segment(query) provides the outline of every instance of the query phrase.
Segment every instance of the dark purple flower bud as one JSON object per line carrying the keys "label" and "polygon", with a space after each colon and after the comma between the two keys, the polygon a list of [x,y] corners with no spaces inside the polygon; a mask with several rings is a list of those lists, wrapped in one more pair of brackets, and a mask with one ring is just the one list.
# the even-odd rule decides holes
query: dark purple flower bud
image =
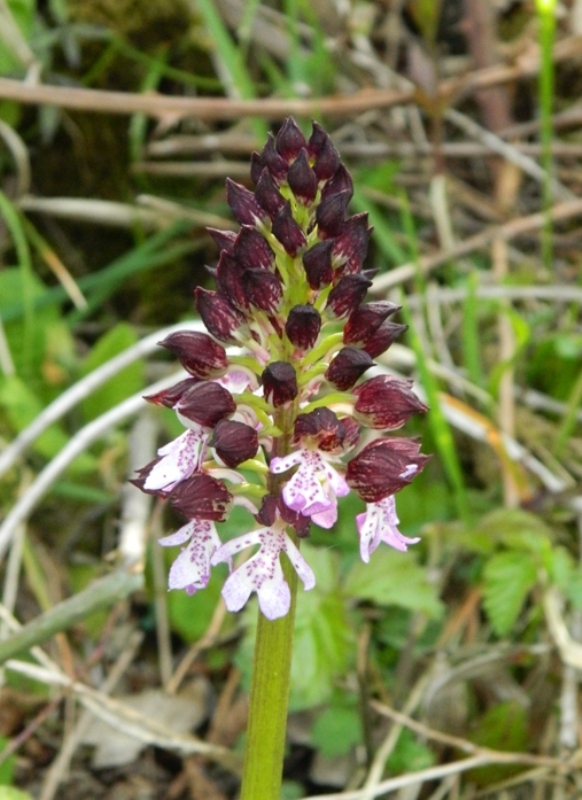
{"label": "dark purple flower bud", "polygon": [[278,310],[281,300],[283,291],[280,279],[277,275],[264,269],[250,269],[245,271],[243,278],[245,289],[250,303],[257,308],[269,314],[273,314]]}
{"label": "dark purple flower bud", "polygon": [[227,201],[232,211],[234,216],[240,224],[255,225],[269,216],[265,210],[259,203],[254,193],[242,185],[235,182],[227,177],[226,182]]}
{"label": "dark purple flower bud", "polygon": [[298,156],[289,169],[287,177],[288,184],[298,201],[304,205],[308,205],[314,201],[317,192],[318,182],[316,174],[310,167],[306,150],[302,149]]}
{"label": "dark purple flower bud", "polygon": [[377,439],[364,448],[361,452],[347,463],[346,481],[366,503],[378,502],[388,496],[394,494],[406,486],[424,467],[430,457],[419,453],[420,445],[415,439]]}
{"label": "dark purple flower bud", "polygon": [[234,244],[236,237],[236,233],[233,231],[216,229],[208,226],[207,231],[211,236],[220,250],[224,250],[228,253],[232,255],[234,251]]}
{"label": "dark purple flower bud", "polygon": [[354,408],[354,416],[368,426],[376,429],[399,428],[415,414],[427,411],[427,406],[423,404],[411,389],[412,382],[397,379],[387,375],[382,375],[370,379],[353,389],[356,400]]}
{"label": "dark purple flower bud", "polygon": [[288,162],[277,151],[275,144],[275,140],[272,133],[269,132],[266,144],[260,154],[260,162],[263,168],[267,168],[273,180],[279,183],[285,180],[289,166]]}
{"label": "dark purple flower bud", "polygon": [[354,347],[346,347],[341,349],[331,362],[325,374],[326,379],[332,383],[341,391],[346,391],[352,387],[365,371],[375,364],[367,352]]}
{"label": "dark purple flower bud", "polygon": [[220,419],[215,426],[212,438],[209,443],[215,450],[216,454],[226,466],[233,468],[256,455],[259,446],[257,431],[248,425],[234,420]]}
{"label": "dark purple flower bud", "polygon": [[316,158],[313,169],[319,181],[326,181],[332,178],[340,165],[340,157],[331,139],[320,126],[315,123],[313,125],[313,131],[308,143],[308,153]]}
{"label": "dark purple flower bud", "polygon": [[346,344],[358,344],[369,338],[382,324],[387,318],[401,308],[401,307],[387,301],[378,301],[360,305],[350,316],[345,326],[343,339]]}
{"label": "dark purple flower bud", "polygon": [[321,327],[322,322],[319,313],[312,305],[306,304],[294,306],[289,312],[285,327],[285,331],[291,343],[296,347],[302,350],[308,350],[312,348],[317,340]]}
{"label": "dark purple flower bud", "polygon": [[295,257],[298,250],[306,245],[306,238],[301,228],[293,217],[290,204],[287,202],[279,211],[275,217],[272,224],[272,233],[284,247],[286,251],[290,256]]}
{"label": "dark purple flower bud", "polygon": [[261,156],[258,152],[254,151],[251,153],[250,166],[250,175],[252,180],[256,185],[259,179],[261,174],[264,167]]}
{"label": "dark purple flower bud", "polygon": [[343,451],[347,452],[352,449],[359,443],[361,428],[357,421],[350,417],[346,417],[342,419],[346,432],[343,443]]}
{"label": "dark purple flower bud", "polygon": [[264,237],[256,228],[248,226],[242,226],[234,244],[234,254],[243,268],[248,269],[258,268],[272,270],[274,263],[274,254],[270,246]]}
{"label": "dark purple flower bud", "polygon": [[287,362],[281,361],[271,362],[262,373],[262,381],[265,399],[275,407],[278,407],[295,399],[298,393],[298,389],[296,373],[294,367]]}
{"label": "dark purple flower bud", "polygon": [[399,336],[407,330],[408,326],[386,321],[370,336],[363,341],[362,348],[373,358],[383,354]]}
{"label": "dark purple flower bud", "polygon": [[243,276],[243,270],[240,264],[234,257],[223,251],[220,256],[216,272],[216,279],[218,287],[221,293],[235,308],[244,313],[249,307],[249,301],[246,294]]}
{"label": "dark purple flower bud", "polygon": [[320,235],[324,238],[328,238],[338,236],[341,232],[346,219],[346,214],[351,196],[349,192],[341,192],[339,193],[330,195],[321,201],[317,208],[316,215],[316,220]]}
{"label": "dark purple flower bud", "polygon": [[316,290],[331,283],[334,272],[331,261],[332,248],[334,243],[334,239],[329,239],[318,243],[307,250],[303,255],[303,262],[308,282],[311,288]]}
{"label": "dark purple flower bud", "polygon": [[188,519],[202,519],[216,521],[225,521],[232,507],[233,498],[223,482],[206,474],[194,474],[190,479],[180,483],[172,493],[171,498],[172,505]]}
{"label": "dark purple flower bud", "polygon": [[210,334],[220,341],[227,343],[234,343],[236,339],[233,334],[245,323],[245,318],[228,302],[224,296],[216,292],[197,287],[195,291],[195,301],[197,310]]}
{"label": "dark purple flower bud", "polygon": [[230,392],[218,383],[210,381],[198,383],[185,392],[176,406],[176,411],[185,417],[205,427],[214,427],[218,421],[233,414],[236,410],[236,404]]}
{"label": "dark purple flower bud", "polygon": [[295,422],[293,442],[300,443],[331,453],[341,452],[346,432],[345,426],[333,411],[325,407],[320,407],[308,413],[298,415]]}
{"label": "dark purple flower bud", "polygon": [[308,154],[315,159],[319,156],[326,145],[327,141],[331,141],[330,137],[322,126],[316,121],[312,120],[312,132],[308,141],[307,146]]}
{"label": "dark purple flower bud", "polygon": [[288,117],[283,123],[277,135],[275,143],[278,153],[289,163],[297,157],[301,149],[306,148],[307,143],[301,130],[293,118]]}
{"label": "dark purple flower bud", "polygon": [[333,176],[325,185],[322,190],[322,201],[334,195],[342,193],[347,193],[350,200],[353,195],[353,181],[349,172],[343,164],[340,164]]}
{"label": "dark purple flower bud", "polygon": [[345,221],[342,231],[334,241],[332,253],[333,262],[336,267],[343,266],[342,273],[359,273],[367,253],[369,238],[373,229],[368,226],[368,217],[367,212],[353,216]]}
{"label": "dark purple flower bud", "polygon": [[199,382],[197,379],[187,378],[169,388],[152,395],[143,396],[145,400],[153,404],[169,408],[174,408],[186,391]]}
{"label": "dark purple flower bud", "polygon": [[255,195],[258,202],[266,211],[272,220],[285,204],[285,200],[279,191],[272,177],[267,168],[264,168],[262,173],[257,183]]}
{"label": "dark purple flower bud", "polygon": [[372,281],[360,274],[350,274],[341,277],[337,284],[332,289],[328,297],[325,310],[330,309],[334,315],[339,318],[343,318],[351,314],[355,309],[359,307],[366,295],[368,288],[372,285]]}
{"label": "dark purple flower bud", "polygon": [[228,361],[225,349],[207,334],[193,331],[180,331],[169,335],[159,344],[172,352],[178,359],[187,372],[200,379],[216,378],[223,374],[228,366]]}

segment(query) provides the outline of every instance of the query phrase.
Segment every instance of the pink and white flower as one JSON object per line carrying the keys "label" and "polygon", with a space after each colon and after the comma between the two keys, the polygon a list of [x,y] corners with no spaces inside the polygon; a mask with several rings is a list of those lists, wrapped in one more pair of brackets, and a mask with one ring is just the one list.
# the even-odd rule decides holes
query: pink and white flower
{"label": "pink and white flower", "polygon": [[367,504],[366,511],[356,516],[356,522],[360,539],[360,554],[363,561],[368,564],[371,555],[382,542],[400,551],[406,551],[409,545],[420,541],[419,537],[412,538],[403,536],[397,528],[399,521],[396,512],[394,494],[389,496],[377,502]]}
{"label": "pink and white flower", "polygon": [[274,474],[280,474],[298,465],[297,471],[283,487],[282,494],[286,505],[293,510],[311,518],[313,522],[327,529],[332,527],[337,519],[337,498],[349,494],[349,487],[344,478],[324,458],[320,451],[302,448],[284,457],[275,457],[271,459],[270,468]]}
{"label": "pink and white flower", "polygon": [[214,552],[210,562],[214,565],[230,560],[237,553],[254,545],[259,545],[259,550],[247,561],[230,574],[222,590],[222,595],[229,611],[238,611],[244,606],[253,592],[257,592],[260,609],[270,621],[283,616],[288,612],[290,605],[290,590],[280,563],[280,553],[284,550],[307,591],[315,586],[315,575],[295,545],[285,531],[286,527],[285,521],[279,518],[270,526],[257,529],[227,542]]}
{"label": "pink and white flower", "polygon": [[188,543],[173,563],[169,575],[169,589],[185,589],[189,595],[207,586],[210,577],[211,567],[211,557],[221,545],[214,523],[209,520],[193,519],[175,533],[157,540],[161,546],[175,546]]}
{"label": "pink and white flower", "polygon": [[158,455],[162,457],[152,468],[145,480],[143,487],[145,491],[160,491],[169,492],[180,482],[190,477],[196,472],[200,471],[205,454],[210,433],[205,431],[200,425],[187,430],[177,438],[158,450]]}

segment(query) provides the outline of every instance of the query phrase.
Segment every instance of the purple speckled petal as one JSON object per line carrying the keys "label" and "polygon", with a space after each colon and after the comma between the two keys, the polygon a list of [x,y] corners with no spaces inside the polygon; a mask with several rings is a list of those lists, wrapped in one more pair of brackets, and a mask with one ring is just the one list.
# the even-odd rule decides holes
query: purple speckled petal
{"label": "purple speckled petal", "polygon": [[191,476],[195,472],[199,471],[206,447],[206,443],[209,437],[198,425],[196,429],[190,429],[186,431],[170,443],[159,449],[158,454],[163,458],[153,467],[144,484],[144,490],[170,490],[177,484]]}
{"label": "purple speckled petal", "polygon": [[332,505],[329,509],[311,514],[311,518],[314,523],[325,529],[331,529],[337,520],[338,514],[337,505]]}
{"label": "purple speckled petal", "polygon": [[417,537],[406,537],[401,534],[397,527],[399,521],[396,513],[394,496],[390,495],[379,502],[367,504],[367,511],[356,516],[356,521],[360,539],[360,552],[362,560],[368,564],[371,553],[383,542],[396,549],[403,552],[407,550],[408,545],[417,543],[421,539]]}
{"label": "purple speckled petal", "polygon": [[[299,463],[299,469],[285,485],[282,491],[284,501],[289,508],[311,518],[318,524],[327,528],[331,527],[337,518],[337,494],[344,495],[348,492],[349,488],[339,473],[324,460],[319,452],[312,450],[302,449],[292,454],[293,463]],[[274,459],[275,467],[271,461],[271,470],[277,472],[284,471],[281,466],[288,468],[290,456],[283,459]]]}
{"label": "purple speckled petal", "polygon": [[312,589],[315,585],[316,580],[313,571],[301,554],[299,550],[289,537],[285,534],[285,541],[284,548],[290,561],[297,573],[306,591]]}
{"label": "purple speckled petal", "polygon": [[194,532],[195,521],[190,521],[176,532],[167,536],[158,539],[158,543],[162,546],[178,546],[188,541],[192,536]]}
{"label": "purple speckled petal", "polygon": [[272,620],[285,615],[289,611],[290,601],[290,590],[283,574],[279,559],[281,550],[285,550],[306,590],[313,588],[315,584],[315,575],[285,531],[286,523],[278,518],[271,527],[263,527],[228,542],[216,551],[212,560],[214,564],[228,559],[236,553],[254,544],[260,544],[259,551],[233,572],[226,581],[222,592],[227,608],[231,611],[238,611],[244,606],[253,592],[257,592],[260,609],[267,618]]}
{"label": "purple speckled petal", "polygon": [[172,565],[169,575],[169,589],[186,589],[189,593],[193,593],[207,585],[210,575],[210,562],[212,554],[221,544],[213,522],[206,520],[194,520],[189,524],[192,528],[192,536],[188,545],[182,551]]}
{"label": "purple speckled petal", "polygon": [[304,450],[299,450],[289,454],[289,455],[281,457],[273,457],[270,462],[270,470],[275,474],[279,474],[287,471],[292,467],[302,463]]}
{"label": "purple speckled petal", "polygon": [[251,531],[239,537],[234,538],[221,545],[214,553],[211,562],[213,566],[223,562],[229,561],[234,555],[251,546],[262,543],[261,537],[264,532],[270,530],[267,528],[261,528]]}

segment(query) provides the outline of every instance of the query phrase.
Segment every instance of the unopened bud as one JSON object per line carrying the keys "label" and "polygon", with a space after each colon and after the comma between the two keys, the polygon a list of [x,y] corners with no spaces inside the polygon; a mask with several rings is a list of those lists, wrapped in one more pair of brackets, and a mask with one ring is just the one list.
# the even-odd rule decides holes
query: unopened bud
{"label": "unopened bud", "polygon": [[262,373],[262,381],[265,399],[275,407],[278,407],[295,399],[298,393],[297,377],[294,367],[287,362],[277,361],[270,364]]}
{"label": "unopened bud", "polygon": [[309,350],[314,346],[318,338],[322,323],[320,315],[314,307],[308,304],[301,304],[293,307],[289,313],[285,327],[285,331],[289,339],[294,346],[302,350]]}

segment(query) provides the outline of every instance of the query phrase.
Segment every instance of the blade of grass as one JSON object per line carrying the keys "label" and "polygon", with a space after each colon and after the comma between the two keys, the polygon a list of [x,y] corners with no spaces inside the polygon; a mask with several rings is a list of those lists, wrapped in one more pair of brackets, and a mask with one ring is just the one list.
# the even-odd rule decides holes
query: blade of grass
{"label": "blade of grass", "polygon": [[[218,54],[227,72],[231,85],[242,99],[252,99],[256,97],[255,86],[242,57],[242,51],[233,40],[213,0],[198,0],[197,8],[202,17],[207,28],[214,41]],[[267,128],[263,120],[253,119],[252,123],[253,131],[259,141],[265,140],[267,135]]]}
{"label": "blade of grass", "polygon": [[[4,220],[10,233],[16,252],[18,266],[22,272],[23,297],[21,306],[24,323],[23,341],[22,348],[25,371],[28,372],[27,366],[32,362],[32,344],[34,340],[35,324],[34,305],[33,268],[30,251],[23,224],[23,217],[1,190],[0,193],[0,215]],[[9,317],[6,313],[2,316],[5,323]]]}
{"label": "blade of grass", "polygon": [[553,226],[550,214],[553,199],[552,194],[552,184],[553,168],[552,147],[553,133],[552,114],[554,99],[554,76],[553,47],[555,38],[556,22],[556,0],[535,0],[540,24],[539,37],[541,56],[541,65],[539,79],[540,133],[542,149],[541,160],[545,173],[542,190],[543,194],[543,208],[545,215],[545,220],[542,232],[542,260],[545,267],[550,274],[553,270]]}
{"label": "blade of grass", "polygon": [[[98,303],[102,302],[116,289],[120,282],[135,274],[163,266],[191,251],[195,245],[191,242],[178,242],[168,247],[168,243],[173,239],[188,232],[192,226],[186,221],[180,221],[150,237],[137,247],[117,259],[97,273],[84,276],[78,280],[78,286],[87,295],[88,305],[79,314],[90,313]],[[51,288],[33,300],[31,304],[32,312],[39,308],[62,302],[68,298],[65,290],[61,286]],[[24,303],[15,303],[6,308],[3,318],[8,321],[22,317],[25,312]],[[74,324],[78,319],[74,312],[68,317]]]}
{"label": "blade of grass", "polygon": [[476,295],[478,284],[477,272],[469,274],[467,281],[467,295],[463,304],[462,329],[463,351],[465,366],[469,380],[481,389],[485,387],[485,379],[482,368],[480,353],[480,337]]}
{"label": "blade of grass", "polygon": [[[427,397],[429,407],[428,422],[448,479],[452,487],[458,514],[467,523],[470,517],[469,509],[462,469],[458,457],[452,432],[441,406],[439,387],[429,367],[427,358],[424,352],[420,338],[414,326],[412,317],[404,299],[402,312],[405,322],[409,325],[408,336],[417,360],[417,366]],[[415,292],[420,297],[426,297],[426,284],[420,265],[420,259],[415,226],[406,195],[401,193],[403,227],[407,236],[410,248],[410,260],[417,266],[415,280]]]}

